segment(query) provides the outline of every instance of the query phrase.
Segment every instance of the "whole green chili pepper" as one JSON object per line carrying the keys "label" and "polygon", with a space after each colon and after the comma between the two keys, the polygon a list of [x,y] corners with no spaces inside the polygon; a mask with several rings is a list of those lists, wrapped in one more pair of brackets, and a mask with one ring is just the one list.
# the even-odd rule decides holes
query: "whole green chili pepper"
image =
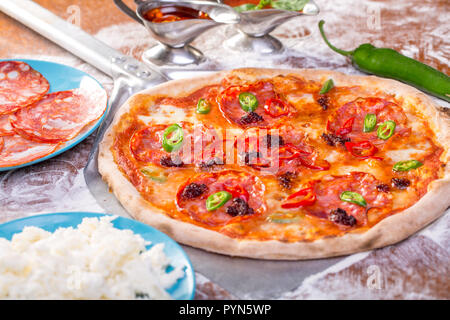
{"label": "whole green chili pepper", "polygon": [[326,37],[323,28],[324,20],[319,21],[319,29],[322,36],[327,45],[334,51],[342,55],[349,57],[354,65],[362,71],[379,76],[395,79],[406,83],[437,97],[450,102],[450,77],[443,73],[429,66],[411,58],[405,56],[390,48],[377,48],[370,44],[366,43],[361,45],[353,51],[344,51],[333,46]]}

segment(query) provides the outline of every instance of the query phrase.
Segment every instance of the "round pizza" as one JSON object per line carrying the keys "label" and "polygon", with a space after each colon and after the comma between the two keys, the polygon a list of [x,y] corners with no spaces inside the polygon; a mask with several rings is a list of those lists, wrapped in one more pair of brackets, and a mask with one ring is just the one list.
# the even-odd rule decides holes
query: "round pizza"
{"label": "round pizza", "polygon": [[98,162],[100,172],[112,191],[132,217],[157,228],[181,243],[221,254],[262,259],[307,259],[341,255],[381,247],[401,241],[440,216],[450,205],[450,169],[447,165],[449,155],[450,119],[430,98],[411,87],[396,81],[370,76],[358,76],[323,70],[238,69],[220,72],[196,78],[171,81],[132,96],[118,111],[100,146]]}

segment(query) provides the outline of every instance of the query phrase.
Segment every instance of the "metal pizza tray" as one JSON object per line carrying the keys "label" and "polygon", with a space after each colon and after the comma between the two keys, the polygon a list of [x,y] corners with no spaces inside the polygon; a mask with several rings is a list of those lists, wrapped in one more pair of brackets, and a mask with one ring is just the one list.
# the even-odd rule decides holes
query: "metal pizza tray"
{"label": "metal pizza tray", "polygon": [[[116,111],[128,97],[144,88],[148,88],[175,78],[187,78],[208,72],[212,70],[194,70],[171,68],[167,69],[150,67],[131,57],[126,56],[93,37],[75,26],[58,17],[30,0],[1,0],[0,5],[0,10],[24,24],[97,68],[114,79],[114,86],[110,99],[110,110],[96,134],[96,139],[84,172],[86,181],[90,190],[99,204],[106,212],[126,217],[130,216],[109,190],[98,172],[97,164],[98,144],[113,118]],[[191,259],[195,270],[228,291],[237,298],[246,299],[277,299],[281,294],[300,286],[304,279],[310,275],[317,273],[338,262],[341,258],[335,258],[299,261],[278,261],[247,259],[216,254],[186,246],[183,246]]]}

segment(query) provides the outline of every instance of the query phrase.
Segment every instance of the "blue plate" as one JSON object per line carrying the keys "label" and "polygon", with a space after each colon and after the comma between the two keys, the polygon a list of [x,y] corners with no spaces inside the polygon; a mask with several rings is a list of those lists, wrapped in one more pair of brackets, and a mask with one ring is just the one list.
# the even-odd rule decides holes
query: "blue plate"
{"label": "blue plate", "polygon": [[[100,89],[105,90],[98,81],[88,74],[72,67],[65,65],[46,61],[22,59],[0,59],[0,61],[22,61],[29,64],[34,69],[41,73],[48,81],[50,85],[49,93],[59,91],[69,90],[79,88],[82,82],[94,88],[97,87]],[[103,115],[97,120],[86,128],[78,135],[73,139],[63,144],[62,146],[52,153],[44,157],[20,165],[8,167],[1,167],[0,171],[5,171],[31,165],[54,157],[72,148],[85,139],[97,129],[105,117],[108,111],[109,105],[108,105]]]}
{"label": "blue plate", "polygon": [[[122,229],[130,229],[136,234],[140,235],[147,241],[152,241],[147,249],[153,245],[159,243],[164,243],[164,252],[171,261],[173,266],[181,266],[184,268],[185,276],[177,281],[172,287],[167,290],[170,295],[175,299],[180,300],[192,300],[195,292],[195,277],[193,268],[188,257],[181,247],[172,239],[163,233],[143,223],[130,219],[119,216],[112,221],[115,228]],[[34,226],[52,232],[59,228],[75,227],[79,225],[84,217],[101,217],[107,214],[80,212],[67,212],[65,213],[56,213],[36,215],[11,221],[0,225],[0,237],[10,240],[15,233],[20,233],[25,226]]]}

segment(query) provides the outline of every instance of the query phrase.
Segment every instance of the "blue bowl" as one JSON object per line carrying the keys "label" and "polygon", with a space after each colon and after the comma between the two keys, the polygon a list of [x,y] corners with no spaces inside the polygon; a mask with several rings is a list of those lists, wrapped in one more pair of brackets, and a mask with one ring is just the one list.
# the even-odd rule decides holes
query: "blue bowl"
{"label": "blue bowl", "polygon": [[[175,300],[193,300],[195,292],[195,274],[191,263],[188,257],[182,248],[173,240],[165,234],[143,223],[130,219],[119,216],[111,222],[118,229],[128,229],[141,236],[146,240],[152,243],[146,248],[148,249],[153,245],[159,243],[164,243],[164,252],[171,262],[173,266],[181,266],[184,270],[185,275],[175,283],[172,287],[166,290]],[[107,214],[83,212],[68,212],[64,213],[56,213],[36,215],[11,221],[0,225],[0,237],[10,240],[14,234],[22,232],[23,228],[27,226],[33,226],[41,228],[47,231],[52,232],[59,228],[77,227],[85,217],[97,217],[108,216]]]}

